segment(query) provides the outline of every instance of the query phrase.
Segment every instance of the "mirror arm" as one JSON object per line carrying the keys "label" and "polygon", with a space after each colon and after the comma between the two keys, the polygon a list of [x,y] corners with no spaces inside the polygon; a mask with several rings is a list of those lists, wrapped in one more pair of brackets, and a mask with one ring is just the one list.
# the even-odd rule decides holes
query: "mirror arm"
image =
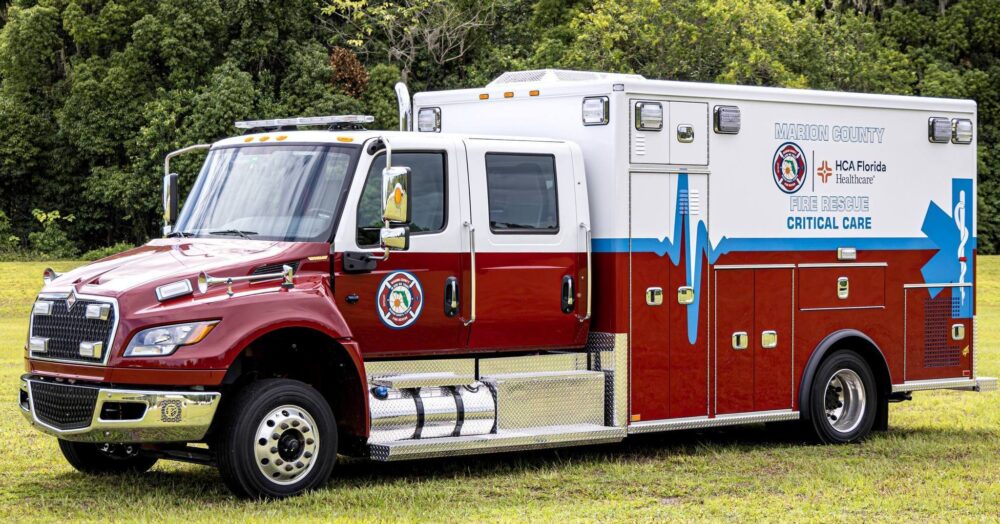
{"label": "mirror arm", "polygon": [[213,146],[210,144],[196,144],[168,153],[166,156],[164,162],[164,175],[170,174],[170,163],[171,159],[180,155],[197,150],[209,149]]}

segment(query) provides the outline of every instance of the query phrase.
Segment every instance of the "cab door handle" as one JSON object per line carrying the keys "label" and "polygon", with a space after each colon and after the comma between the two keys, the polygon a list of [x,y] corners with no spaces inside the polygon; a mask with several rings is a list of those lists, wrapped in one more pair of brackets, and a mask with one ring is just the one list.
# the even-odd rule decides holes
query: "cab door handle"
{"label": "cab door handle", "polygon": [[459,310],[458,286],[456,277],[448,277],[445,282],[444,303],[444,313],[446,317],[454,317],[458,315]]}
{"label": "cab door handle", "polygon": [[561,308],[563,313],[568,314],[574,311],[575,307],[575,302],[573,278],[569,275],[563,276],[562,285]]}

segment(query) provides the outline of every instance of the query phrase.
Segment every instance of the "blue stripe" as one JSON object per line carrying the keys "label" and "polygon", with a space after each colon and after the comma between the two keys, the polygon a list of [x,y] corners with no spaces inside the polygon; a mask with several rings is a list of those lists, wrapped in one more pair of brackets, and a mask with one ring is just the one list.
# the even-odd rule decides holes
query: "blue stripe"
{"label": "blue stripe", "polygon": [[[835,250],[839,247],[853,247],[859,250],[937,250],[941,248],[928,237],[891,237],[849,238],[831,237],[829,238],[723,238],[713,250],[716,255],[732,252],[775,251],[816,251]],[[592,250],[596,253],[626,253],[630,251],[628,238],[594,238],[592,242]],[[632,252],[652,252],[662,256],[668,251],[671,243],[668,239],[662,241],[651,238],[632,238]],[[976,249],[976,237],[970,240],[972,249]]]}

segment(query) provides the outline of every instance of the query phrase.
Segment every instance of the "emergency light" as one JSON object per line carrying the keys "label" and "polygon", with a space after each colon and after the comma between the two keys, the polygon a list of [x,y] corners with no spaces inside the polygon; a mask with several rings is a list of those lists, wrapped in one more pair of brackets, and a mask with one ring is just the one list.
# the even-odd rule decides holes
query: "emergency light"
{"label": "emergency light", "polygon": [[735,106],[720,106],[714,107],[714,132],[721,134],[738,134],[741,127],[741,116],[740,109]]}
{"label": "emergency light", "polygon": [[662,129],[663,125],[663,108],[661,103],[657,102],[637,102],[635,106],[635,126],[637,130],[658,131]]}
{"label": "emergency light", "polygon": [[427,108],[421,108],[418,113],[417,123],[419,132],[441,132],[441,109],[438,107],[429,107]]}
{"label": "emergency light", "polygon": [[973,124],[971,120],[967,119],[952,119],[952,135],[951,142],[957,144],[968,144],[972,142],[973,134]]}
{"label": "emergency light", "polygon": [[583,124],[587,126],[600,125],[606,125],[609,121],[609,98],[605,96],[587,97],[583,99],[582,114]]}

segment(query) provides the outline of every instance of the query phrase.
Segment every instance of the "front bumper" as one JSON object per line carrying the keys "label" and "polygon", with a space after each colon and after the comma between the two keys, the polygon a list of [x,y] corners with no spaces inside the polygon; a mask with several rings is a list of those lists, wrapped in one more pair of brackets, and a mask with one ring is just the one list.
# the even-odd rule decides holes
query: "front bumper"
{"label": "front bumper", "polygon": [[[192,442],[204,439],[216,412],[222,395],[217,392],[124,389],[90,385],[58,383],[50,379],[26,375],[21,377],[19,403],[23,415],[36,429],[65,440],[84,442],[115,443]],[[51,397],[45,400],[49,402],[44,410],[48,415],[39,414],[34,397],[40,388],[50,388],[43,394],[53,396],[53,389],[69,392],[86,390],[87,396],[96,396],[91,409],[89,401],[72,400],[64,403],[65,413],[82,411],[89,416],[80,423],[63,423],[47,420],[45,416],[60,415],[58,407],[53,407]],[[114,419],[101,418],[107,412],[125,412],[116,408],[129,405],[129,415]],[[106,405],[114,410],[105,410]]]}

